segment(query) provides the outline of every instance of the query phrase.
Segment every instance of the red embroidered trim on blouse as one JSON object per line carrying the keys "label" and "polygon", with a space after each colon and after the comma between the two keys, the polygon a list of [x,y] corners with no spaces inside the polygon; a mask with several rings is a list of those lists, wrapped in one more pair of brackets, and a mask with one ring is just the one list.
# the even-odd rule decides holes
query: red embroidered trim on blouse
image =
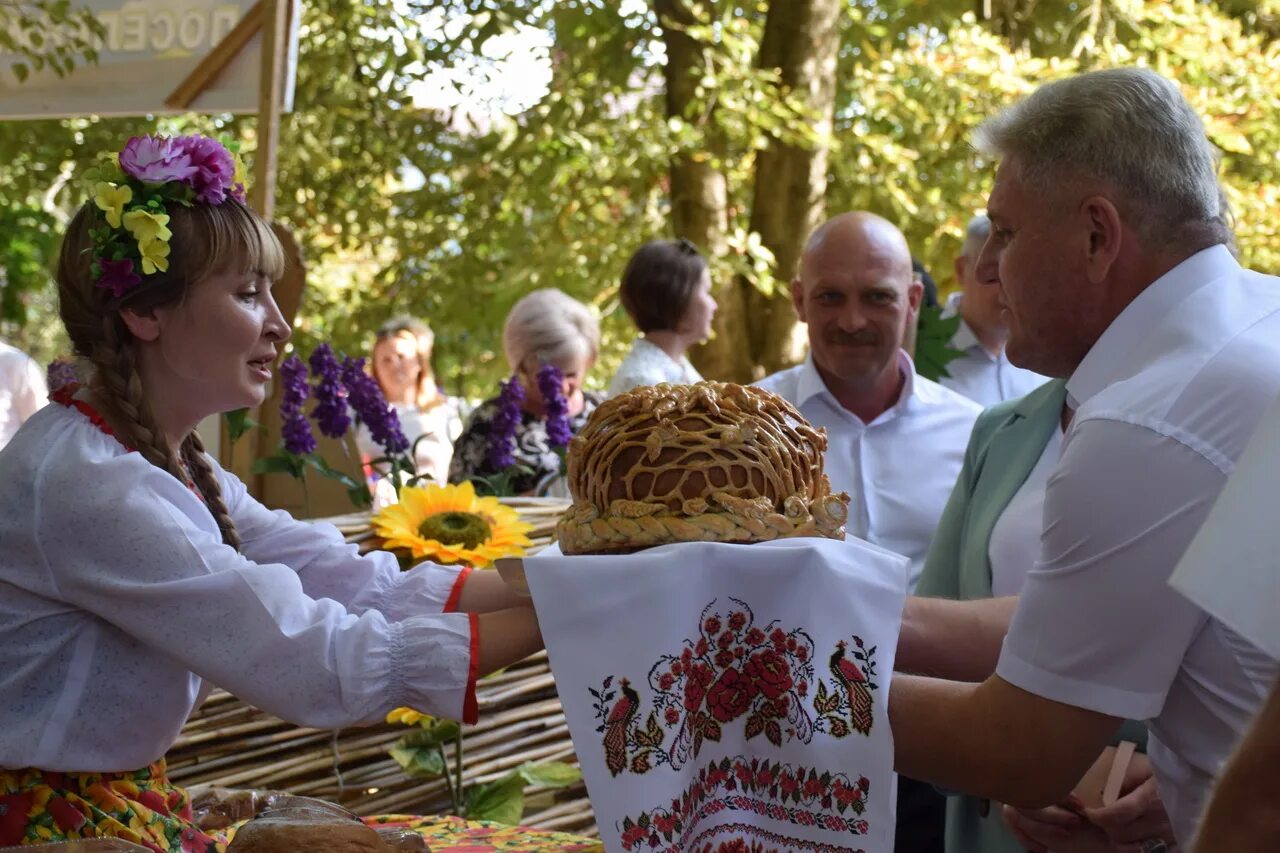
{"label": "red embroidered trim on blouse", "polygon": [[75,398],[74,395],[79,388],[78,384],[72,383],[61,387],[50,395],[51,400],[69,408],[75,408],[87,417],[94,426],[107,435],[113,438],[125,447],[129,452],[136,452],[136,448],[129,445],[120,438],[97,410],[87,402]]}

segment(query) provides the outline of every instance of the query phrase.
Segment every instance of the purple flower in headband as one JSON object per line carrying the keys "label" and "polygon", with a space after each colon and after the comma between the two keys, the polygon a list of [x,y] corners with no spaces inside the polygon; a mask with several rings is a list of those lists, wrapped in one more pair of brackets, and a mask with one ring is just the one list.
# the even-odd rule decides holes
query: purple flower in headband
{"label": "purple flower in headband", "polygon": [[537,375],[538,387],[544,403],[548,438],[552,447],[567,447],[572,437],[572,433],[568,418],[568,404],[563,393],[563,372],[553,364],[543,364]]}
{"label": "purple flower in headband", "polygon": [[128,175],[141,181],[152,183],[163,183],[173,181],[187,182],[196,172],[198,167],[193,164],[186,144],[180,139],[146,135],[142,137],[132,137],[120,153],[119,162],[121,169]]}
{"label": "purple flower in headband", "polygon": [[312,375],[318,379],[312,389],[312,394],[318,402],[311,414],[323,434],[332,438],[340,438],[346,434],[351,422],[347,400],[348,393],[341,380],[341,368],[329,344],[320,344],[312,353],[309,360]]}
{"label": "purple flower in headband", "polygon": [[110,290],[113,298],[119,298],[142,282],[141,278],[136,272],[133,261],[127,258],[120,260],[97,259],[97,264],[102,272],[94,285],[99,288]]}
{"label": "purple flower in headband", "polygon": [[195,190],[197,199],[201,203],[215,205],[223,203],[231,190],[235,171],[234,161],[229,151],[217,140],[198,135],[191,135],[175,140],[186,152],[194,171],[187,183]]}
{"label": "purple flower in headband", "polygon": [[46,372],[47,389],[51,393],[64,387],[77,384],[79,380],[74,366],[70,361],[60,358],[47,365]]}

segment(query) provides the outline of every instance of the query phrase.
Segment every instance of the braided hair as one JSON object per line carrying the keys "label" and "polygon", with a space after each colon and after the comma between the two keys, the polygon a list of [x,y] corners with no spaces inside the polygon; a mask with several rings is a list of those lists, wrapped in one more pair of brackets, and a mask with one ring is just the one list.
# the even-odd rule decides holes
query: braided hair
{"label": "braided hair", "polygon": [[123,442],[136,450],[149,462],[195,488],[208,506],[226,544],[239,549],[241,540],[223,498],[218,477],[200,439],[194,431],[185,437],[176,453],[160,429],[138,373],[134,339],[120,315],[122,309],[144,311],[181,302],[192,286],[219,272],[261,270],[274,280],[282,275],[284,264],[283,250],[268,224],[246,206],[231,198],[219,205],[169,206],[172,253],[168,270],[145,276],[141,284],[119,297],[95,285],[91,269],[91,229],[103,226],[102,213],[90,202],[81,208],[71,222],[62,246],[57,273],[60,315],[77,356],[89,363],[89,387]]}

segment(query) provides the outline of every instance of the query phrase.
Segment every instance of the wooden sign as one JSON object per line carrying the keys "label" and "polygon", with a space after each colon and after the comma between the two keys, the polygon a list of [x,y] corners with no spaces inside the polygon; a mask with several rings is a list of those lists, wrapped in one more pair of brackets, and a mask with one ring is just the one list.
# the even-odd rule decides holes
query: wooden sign
{"label": "wooden sign", "polygon": [[[0,120],[61,118],[87,115],[110,116],[153,115],[193,111],[204,113],[255,113],[259,111],[263,47],[263,3],[253,0],[83,0],[105,29],[97,64],[81,63],[64,78],[47,69],[32,73],[20,84],[10,69],[15,62],[29,62],[16,54],[0,52]],[[297,8],[284,16],[289,21],[282,67],[283,110],[291,110],[297,47]],[[23,33],[16,31],[10,35],[19,40]]]}

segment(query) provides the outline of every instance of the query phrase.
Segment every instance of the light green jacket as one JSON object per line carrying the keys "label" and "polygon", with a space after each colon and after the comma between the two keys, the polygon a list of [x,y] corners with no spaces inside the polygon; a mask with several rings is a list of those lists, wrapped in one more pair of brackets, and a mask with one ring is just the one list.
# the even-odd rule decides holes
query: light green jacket
{"label": "light green jacket", "polygon": [[[984,411],[977,419],[967,447],[963,467],[934,535],[916,595],[965,600],[991,598],[992,590],[988,546],[995,523],[1037,463],[1054,430],[1058,429],[1065,392],[1065,381],[1051,381],[1020,399],[1003,402]],[[1004,826],[999,805],[974,797],[958,795],[948,797],[946,825],[946,853],[1026,853]]]}
{"label": "light green jacket", "polygon": [[[961,473],[939,521],[915,595],[965,600],[990,598],[993,594],[988,554],[990,538],[997,520],[1035,467],[1054,430],[1059,428],[1066,388],[1064,380],[1053,380],[1019,399],[1006,401],[989,408],[978,417],[970,437]],[[956,794],[947,798],[946,853],[1026,853],[1004,826],[999,807],[979,798]],[[1127,720],[1115,737],[1136,741],[1145,750],[1146,734],[1143,726]]]}

